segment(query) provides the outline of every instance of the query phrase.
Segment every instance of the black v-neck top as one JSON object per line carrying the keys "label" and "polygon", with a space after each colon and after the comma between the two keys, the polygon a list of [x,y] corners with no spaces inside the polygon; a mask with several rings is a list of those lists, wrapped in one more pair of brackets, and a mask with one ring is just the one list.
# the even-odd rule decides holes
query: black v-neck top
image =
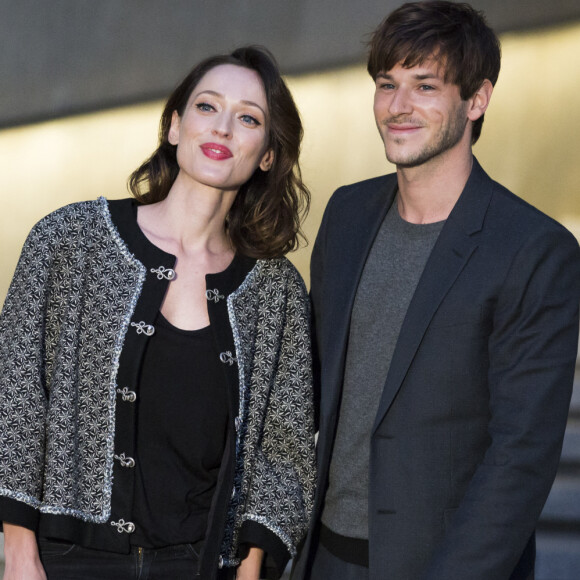
{"label": "black v-neck top", "polygon": [[130,538],[133,545],[149,548],[196,542],[204,538],[210,508],[224,451],[228,421],[226,383],[218,353],[213,343],[210,327],[189,331],[176,328],[159,313],[155,321],[155,334],[151,336],[145,351],[139,382],[139,398],[137,402],[137,415],[133,520],[135,524],[135,531]]}

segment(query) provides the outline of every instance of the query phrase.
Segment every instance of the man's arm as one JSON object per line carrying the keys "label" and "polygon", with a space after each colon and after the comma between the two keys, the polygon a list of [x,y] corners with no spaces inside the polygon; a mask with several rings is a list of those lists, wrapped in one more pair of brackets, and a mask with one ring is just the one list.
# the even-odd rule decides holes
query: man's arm
{"label": "man's arm", "polygon": [[567,231],[553,228],[549,232],[534,236],[519,251],[502,286],[496,308],[489,342],[490,444],[445,535],[424,576],[424,580],[446,580],[458,578],[473,580],[508,580],[532,535],[556,474],[567,417],[577,353],[578,327],[578,309],[580,297],[580,254],[577,243]]}

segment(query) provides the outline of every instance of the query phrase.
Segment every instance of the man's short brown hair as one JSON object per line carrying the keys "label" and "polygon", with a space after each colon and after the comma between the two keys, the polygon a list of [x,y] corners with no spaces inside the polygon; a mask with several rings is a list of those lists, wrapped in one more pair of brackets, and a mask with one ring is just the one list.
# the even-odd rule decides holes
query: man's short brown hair
{"label": "man's short brown hair", "polygon": [[[488,26],[482,13],[475,10],[469,4],[444,1],[423,1],[404,4],[389,15],[374,32],[371,39],[367,69],[374,81],[380,72],[387,72],[399,63],[407,68],[419,65],[431,58],[441,62],[445,71],[444,80],[459,86],[461,98],[465,100],[474,95],[487,78],[494,86],[499,75],[501,56],[500,43],[494,31]],[[483,121],[483,116],[473,123],[472,144],[480,137]]]}

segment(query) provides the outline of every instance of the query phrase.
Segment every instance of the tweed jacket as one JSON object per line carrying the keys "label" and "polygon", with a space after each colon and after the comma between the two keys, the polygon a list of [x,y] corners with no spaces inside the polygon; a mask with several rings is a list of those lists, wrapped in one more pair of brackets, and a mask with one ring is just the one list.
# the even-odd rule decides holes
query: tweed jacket
{"label": "tweed jacket", "polygon": [[[40,530],[41,534],[91,546],[126,553],[130,548],[132,492],[135,413],[140,363],[147,339],[155,331],[152,321],[174,276],[175,258],[151,245],[136,225],[136,208],[134,200],[109,201],[102,199],[78,203],[57,210],[36,224],[26,242],[0,318],[0,519]],[[228,383],[231,427],[215,494],[198,575],[204,578],[215,578],[218,568],[238,565],[240,542],[262,543],[281,567],[304,535],[312,506],[315,479],[313,410],[308,298],[299,274],[287,259],[256,260],[236,257],[225,273],[206,276],[210,322]]]}

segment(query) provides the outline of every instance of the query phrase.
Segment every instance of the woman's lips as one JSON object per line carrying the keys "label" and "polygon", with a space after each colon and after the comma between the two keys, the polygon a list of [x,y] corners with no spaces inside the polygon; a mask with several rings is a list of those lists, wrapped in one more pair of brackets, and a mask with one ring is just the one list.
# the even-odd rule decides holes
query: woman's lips
{"label": "woman's lips", "polygon": [[201,149],[204,154],[211,159],[218,160],[224,160],[233,157],[232,152],[226,147],[222,145],[215,143],[206,143],[201,145]]}

